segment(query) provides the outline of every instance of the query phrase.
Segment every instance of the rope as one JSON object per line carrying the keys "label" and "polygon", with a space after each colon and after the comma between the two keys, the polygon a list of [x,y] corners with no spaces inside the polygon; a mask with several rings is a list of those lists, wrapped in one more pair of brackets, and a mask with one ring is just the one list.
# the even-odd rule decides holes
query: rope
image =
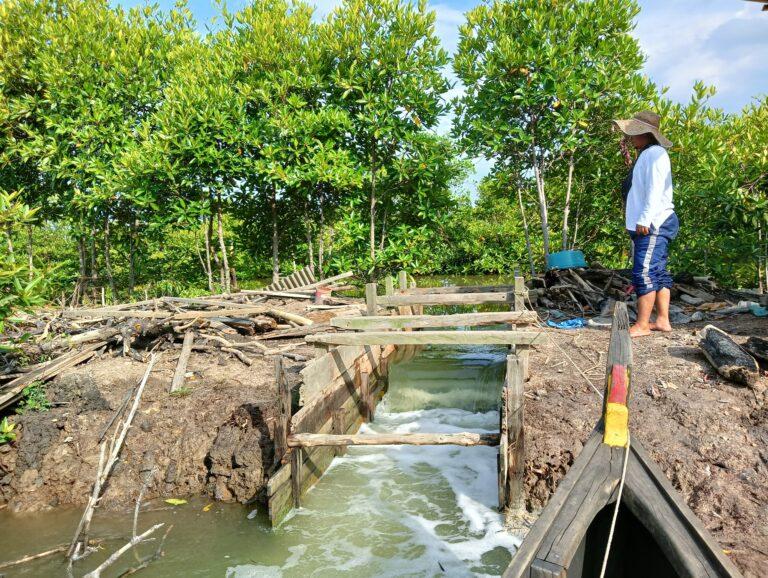
{"label": "rope", "polygon": [[610,528],[600,576],[600,578],[604,578],[611,548],[617,518],[621,501],[626,475],[629,454],[630,446],[630,440],[628,436],[627,444],[625,448],[622,472],[619,485],[617,497]]}
{"label": "rope", "polygon": [[588,383],[590,386],[601,399],[603,399],[603,394],[567,353],[559,344],[554,338],[550,341],[555,344],[555,345],[568,360],[576,369]]}

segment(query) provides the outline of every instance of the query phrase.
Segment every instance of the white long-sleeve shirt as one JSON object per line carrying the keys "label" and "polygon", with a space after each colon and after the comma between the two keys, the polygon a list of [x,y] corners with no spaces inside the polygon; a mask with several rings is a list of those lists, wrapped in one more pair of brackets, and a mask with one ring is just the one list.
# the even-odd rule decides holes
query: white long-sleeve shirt
{"label": "white long-sleeve shirt", "polygon": [[637,224],[648,227],[654,226],[658,230],[666,219],[674,212],[673,191],[670,160],[666,150],[662,146],[654,145],[642,151],[635,164],[632,176],[632,182],[626,204],[626,228],[631,231],[635,231]]}

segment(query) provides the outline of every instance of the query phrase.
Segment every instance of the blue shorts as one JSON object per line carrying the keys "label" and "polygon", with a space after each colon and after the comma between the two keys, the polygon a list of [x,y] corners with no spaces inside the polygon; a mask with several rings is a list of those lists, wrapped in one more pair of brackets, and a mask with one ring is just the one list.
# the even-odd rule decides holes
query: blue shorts
{"label": "blue shorts", "polygon": [[634,244],[632,279],[637,295],[641,296],[665,288],[671,288],[673,284],[672,278],[666,268],[668,257],[668,244],[677,237],[679,229],[679,222],[676,214],[672,213],[658,229],[651,225],[649,235],[639,235],[633,231],[628,232]]}

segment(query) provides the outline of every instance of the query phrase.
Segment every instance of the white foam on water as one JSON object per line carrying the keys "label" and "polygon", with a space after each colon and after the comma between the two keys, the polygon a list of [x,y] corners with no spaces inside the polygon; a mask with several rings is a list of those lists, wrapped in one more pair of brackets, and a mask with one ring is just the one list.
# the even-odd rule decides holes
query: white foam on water
{"label": "white foam on water", "polygon": [[[281,525],[275,532],[289,554],[282,565],[241,565],[230,568],[227,577],[277,576],[309,578],[315,576],[457,576],[500,575],[520,540],[504,531],[502,515],[497,511],[497,447],[409,446],[351,446],[346,455],[335,459],[322,481],[305,496],[303,507]],[[501,384],[490,382],[502,357],[498,351],[482,350],[479,356],[464,351],[451,353],[453,359],[464,356],[466,362],[453,367],[477,366],[477,380],[470,379],[458,385],[454,399],[460,407],[432,407],[430,402],[417,409],[402,412],[402,396],[418,390],[418,378],[409,383],[402,371],[392,373],[398,379],[390,382],[390,391],[379,406],[373,423],[363,425],[360,433],[454,433],[464,431],[483,433],[498,432],[498,411],[475,411],[478,390],[489,399],[498,399]],[[442,358],[433,352],[436,371],[440,371]],[[476,397],[464,396],[463,388]],[[416,358],[423,369],[424,358]],[[447,374],[451,369],[441,366]]]}

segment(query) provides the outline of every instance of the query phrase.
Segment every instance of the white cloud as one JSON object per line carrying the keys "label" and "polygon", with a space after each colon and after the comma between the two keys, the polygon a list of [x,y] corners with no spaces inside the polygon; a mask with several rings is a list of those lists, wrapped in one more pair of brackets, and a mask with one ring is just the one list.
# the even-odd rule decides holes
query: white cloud
{"label": "white cloud", "polygon": [[755,96],[768,92],[768,14],[759,12],[759,7],[746,3],[733,1],[689,0],[661,1],[652,0],[642,2],[636,33],[642,48],[648,57],[645,70],[658,85],[669,87],[668,96],[679,101],[688,101],[693,83],[698,80],[716,87],[719,93],[710,102],[729,111],[738,111]]}

